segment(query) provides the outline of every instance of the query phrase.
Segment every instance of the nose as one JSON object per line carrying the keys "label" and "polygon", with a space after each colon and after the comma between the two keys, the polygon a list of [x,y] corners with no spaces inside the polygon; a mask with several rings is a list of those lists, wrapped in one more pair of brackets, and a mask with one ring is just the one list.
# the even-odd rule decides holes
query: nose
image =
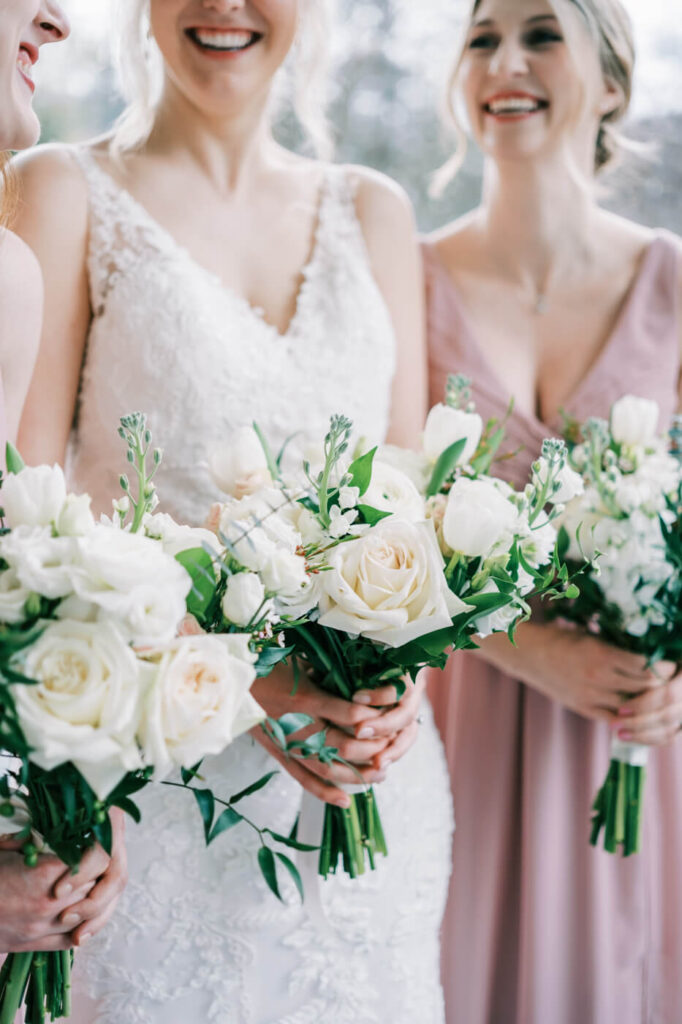
{"label": "nose", "polygon": [[60,4],[55,0],[41,0],[40,7],[33,24],[40,36],[40,44],[62,41],[69,36],[71,29],[69,21]]}
{"label": "nose", "polygon": [[511,38],[502,41],[496,50],[489,69],[495,74],[513,77],[525,74],[529,70],[525,50],[519,41]]}

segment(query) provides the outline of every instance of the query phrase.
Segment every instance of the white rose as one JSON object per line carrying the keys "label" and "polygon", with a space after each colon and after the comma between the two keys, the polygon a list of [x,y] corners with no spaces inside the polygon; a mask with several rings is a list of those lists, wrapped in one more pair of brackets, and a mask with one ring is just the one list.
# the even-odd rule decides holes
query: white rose
{"label": "white rose", "polygon": [[249,637],[241,634],[183,637],[155,656],[155,679],[146,696],[139,736],[146,763],[155,768],[156,778],[161,777],[177,766],[190,767],[209,755],[219,755],[235,738],[253,727],[265,718],[265,713],[248,692],[256,677],[255,658],[249,648]]}
{"label": "white rose", "polygon": [[28,526],[48,526],[53,524],[57,519],[66,499],[66,486],[63,471],[59,465],[51,466],[42,465],[35,467],[26,467],[17,474],[8,474],[4,479],[0,496],[5,515],[5,524],[12,529],[21,525]]}
{"label": "white rose", "polygon": [[11,567],[0,572],[0,623],[13,625],[23,623],[26,617],[24,610],[31,591],[21,584],[15,568]]}
{"label": "white rose", "polygon": [[400,470],[386,463],[374,460],[370,484],[362,499],[362,503],[378,510],[392,513],[413,522],[422,521],[425,517],[425,504],[424,499],[408,476]]}
{"label": "white rose", "polygon": [[655,440],[659,416],[659,405],[654,401],[631,395],[627,395],[615,402],[611,409],[610,426],[612,436],[617,443],[632,446],[646,446]]}
{"label": "white rose", "polygon": [[222,610],[227,621],[239,627],[247,627],[254,619],[257,614],[262,618],[268,611],[265,600],[265,589],[258,575],[253,573],[246,572],[233,575],[228,578],[226,589],[222,602]]}
{"label": "white rose", "polygon": [[260,574],[266,590],[272,594],[290,596],[296,595],[307,584],[306,562],[304,557],[288,551],[282,548],[274,548],[263,564]]}
{"label": "white rose", "polygon": [[37,681],[35,686],[15,684],[12,688],[22,729],[32,749],[31,759],[47,771],[67,762],[73,762],[100,799],[104,799],[128,771],[141,767],[135,736],[138,721],[141,690],[140,666],[133,652],[113,625],[107,622],[93,624],[66,621],[50,624],[26,653],[21,669],[26,676]]}
{"label": "white rose", "polygon": [[[554,505],[567,503],[584,493],[584,485],[582,477],[565,462],[561,469],[553,477],[555,489],[548,496],[547,500]],[[544,487],[550,474],[550,466],[548,460],[543,457],[538,460],[539,468],[533,471],[533,483],[539,488]]]}
{"label": "white rose", "polygon": [[423,452],[417,452],[391,445],[381,445],[378,450],[376,459],[385,465],[392,466],[408,476],[420,494],[425,494],[432,474],[432,465]]}
{"label": "white rose", "polygon": [[453,485],[449,493],[442,525],[443,538],[450,549],[467,557],[486,556],[501,539],[512,531],[517,521],[517,509],[505,496],[503,489],[491,480],[460,478]]}
{"label": "white rose", "polygon": [[209,468],[214,481],[220,490],[239,499],[272,484],[272,480],[264,450],[253,427],[243,427],[232,434],[209,458]]}
{"label": "white rose", "polygon": [[479,444],[483,428],[483,422],[478,414],[465,412],[440,403],[433,407],[428,414],[423,436],[423,449],[428,459],[434,464],[443,452],[455,442],[465,439],[466,443],[457,463],[465,466],[473,456]]}
{"label": "white rose", "polygon": [[143,526],[146,536],[159,541],[165,552],[173,557],[182,552],[194,549],[201,549],[208,544],[214,551],[216,547],[216,539],[215,534],[207,529],[178,524],[170,515],[163,513],[144,516]]}
{"label": "white rose", "polygon": [[49,599],[56,599],[68,596],[73,591],[74,577],[78,570],[79,558],[78,540],[70,537],[53,537],[51,527],[18,526],[0,540],[0,556],[15,570],[17,579],[22,586]]}
{"label": "white rose", "polygon": [[91,510],[91,498],[86,494],[77,496],[68,494],[55,523],[56,532],[61,536],[74,537],[86,535],[95,527],[95,520]]}
{"label": "white rose", "polygon": [[467,607],[449,592],[443,570],[443,561],[431,522],[413,523],[390,516],[358,538],[337,546],[328,556],[329,570],[320,573],[320,625],[357,635],[362,635],[388,646],[397,647],[421,636],[450,625],[452,618]]}
{"label": "white rose", "polygon": [[82,601],[97,605],[100,610],[100,617],[113,619],[136,646],[156,646],[168,643],[173,639],[186,611],[186,599],[192,585],[190,576],[173,557],[165,553],[157,542],[146,537],[98,524],[88,536],[79,540],[80,566],[74,577],[74,591]]}

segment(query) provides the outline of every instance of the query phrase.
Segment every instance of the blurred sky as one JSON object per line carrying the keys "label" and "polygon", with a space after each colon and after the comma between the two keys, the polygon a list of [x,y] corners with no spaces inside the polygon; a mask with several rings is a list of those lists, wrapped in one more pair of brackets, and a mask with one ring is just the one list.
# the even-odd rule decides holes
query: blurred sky
{"label": "blurred sky", "polygon": [[[635,24],[639,59],[633,110],[634,116],[646,116],[682,110],[682,17],[672,15],[672,8],[678,8],[680,0],[624,0]],[[458,19],[468,6],[459,0],[395,0],[395,7],[399,15],[397,37],[390,43],[392,51],[414,74],[420,66],[433,78],[442,77],[451,51],[444,42],[443,32],[452,27],[452,48],[456,44]],[[87,96],[93,76],[107,59],[110,0],[60,0],[72,20],[74,36],[93,48],[93,62],[76,68],[69,59],[69,45],[45,48],[36,77],[39,84],[49,89],[56,88],[68,95]],[[335,0],[341,9],[348,8],[354,0]]]}

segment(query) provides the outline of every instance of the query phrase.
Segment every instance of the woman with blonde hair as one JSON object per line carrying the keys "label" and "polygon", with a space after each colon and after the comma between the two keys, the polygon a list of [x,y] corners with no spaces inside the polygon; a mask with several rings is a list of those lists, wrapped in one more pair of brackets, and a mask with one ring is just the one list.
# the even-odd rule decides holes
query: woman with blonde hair
{"label": "woman with blonde hair", "polygon": [[[313,145],[325,142],[324,120],[314,102],[329,28],[323,0],[125,0],[119,11],[120,55],[129,107],[111,137],[80,148],[48,147],[21,161],[18,170],[24,198],[18,229],[38,254],[46,279],[48,324],[21,431],[21,444],[31,459],[64,459],[69,443],[69,477],[103,508],[116,490],[121,454],[115,428],[122,413],[143,408],[166,455],[157,481],[164,507],[186,522],[202,519],[216,493],[204,465],[212,447],[236,427],[255,420],[277,448],[295,430],[294,447],[324,437],[331,414],[342,410],[365,436],[411,443],[423,423],[427,387],[419,256],[409,204],[391,182],[371,172],[296,155],[276,144],[272,134],[273,107],[290,97]],[[344,784],[385,779],[378,793],[391,855],[361,881],[332,877],[323,887],[324,921],[287,888],[282,905],[268,891],[256,865],[260,840],[242,824],[207,849],[193,801],[161,786],[148,793],[141,830],[129,829],[130,886],[110,927],[81,957],[74,1020],[81,1024],[221,1022],[259,1024],[329,1021],[338,1024],[439,1024],[443,1019],[438,937],[449,872],[450,799],[443,756],[428,706],[417,724],[422,687],[410,685],[399,703],[393,686],[352,703],[329,697],[306,679],[298,683],[283,670],[256,684],[253,693],[271,715],[307,711],[351,766],[281,760],[285,771],[241,806],[250,819],[286,835],[295,824],[304,788],[321,799],[347,806]],[[233,794],[274,768],[276,753],[259,730],[201,769],[216,794]]]}
{"label": "woman with blonde hair", "polygon": [[[682,852],[682,749],[676,739],[682,717],[682,681],[668,664],[657,676],[637,657],[611,647],[590,634],[533,621],[520,628],[516,649],[490,638],[478,653],[456,656],[431,691],[451,770],[458,820],[449,906],[445,918],[443,970],[449,1021],[455,1024],[669,1024],[682,1019],[678,966],[682,960],[682,889],[676,880]],[[506,449],[518,454],[499,468],[523,482],[545,436],[561,433],[562,409],[580,419],[607,415],[612,402],[628,391],[659,401],[662,432],[679,406],[682,277],[679,240],[663,232],[651,232],[598,207],[596,174],[610,163],[618,148],[617,123],[626,112],[631,93],[634,52],[628,19],[619,0],[477,0],[449,87],[452,109],[464,105],[472,134],[485,156],[483,199],[478,209],[428,238],[426,248],[432,401],[441,400],[448,371],[470,375],[479,413],[502,418],[513,396],[515,404],[507,426]],[[625,739],[660,746],[649,773],[643,853],[626,861],[588,846],[590,808],[608,763],[613,730]]]}

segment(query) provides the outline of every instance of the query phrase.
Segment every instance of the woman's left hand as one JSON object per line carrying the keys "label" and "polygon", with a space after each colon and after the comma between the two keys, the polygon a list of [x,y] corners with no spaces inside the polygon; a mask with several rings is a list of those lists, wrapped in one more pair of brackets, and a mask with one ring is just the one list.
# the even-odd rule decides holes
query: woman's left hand
{"label": "woman's left hand", "polygon": [[414,684],[410,679],[406,680],[406,691],[398,703],[395,688],[391,686],[371,691],[361,691],[353,697],[354,702],[377,708],[389,707],[380,717],[356,726],[355,734],[358,739],[375,741],[380,740],[389,740],[384,749],[374,757],[373,761],[377,769],[384,771],[393,762],[400,760],[414,744],[417,738],[419,726],[419,713],[426,684],[426,677],[423,672]]}
{"label": "woman's left hand", "polygon": [[682,727],[682,674],[677,674],[676,666],[668,662],[659,662],[654,667],[653,671],[662,678],[660,685],[648,690],[641,695],[631,698],[619,709],[618,716],[620,722],[616,734],[622,741],[654,746],[666,746],[676,739]]}

